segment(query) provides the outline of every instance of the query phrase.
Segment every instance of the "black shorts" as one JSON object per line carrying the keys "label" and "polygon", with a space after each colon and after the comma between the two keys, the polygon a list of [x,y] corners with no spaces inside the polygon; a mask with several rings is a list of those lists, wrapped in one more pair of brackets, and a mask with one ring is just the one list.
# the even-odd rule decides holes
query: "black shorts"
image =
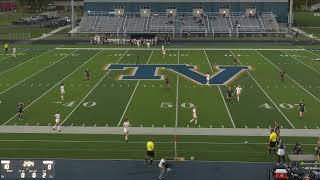
{"label": "black shorts", "polygon": [[18,113],[23,113],[23,110],[19,110]]}
{"label": "black shorts", "polygon": [[154,151],[147,151],[147,156],[149,156],[153,158],[154,156]]}
{"label": "black shorts", "polygon": [[306,111],[304,109],[300,109],[300,113],[301,111],[302,113]]}
{"label": "black shorts", "polygon": [[276,140],[275,142],[271,142],[269,143],[269,147],[274,148],[275,148],[276,144]]}

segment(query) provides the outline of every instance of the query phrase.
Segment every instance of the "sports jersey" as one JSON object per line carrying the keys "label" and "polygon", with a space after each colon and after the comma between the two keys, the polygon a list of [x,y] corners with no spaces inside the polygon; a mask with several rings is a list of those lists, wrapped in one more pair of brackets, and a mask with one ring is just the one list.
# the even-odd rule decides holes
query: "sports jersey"
{"label": "sports jersey", "polygon": [[274,132],[272,132],[269,137],[269,141],[272,142],[276,142],[277,140],[277,134]]}
{"label": "sports jersey", "polygon": [[148,141],[146,147],[148,152],[149,151],[154,151],[154,143],[152,141]]}
{"label": "sports jersey", "polygon": [[239,94],[241,94],[242,90],[242,88],[238,87],[236,89],[236,93]]}
{"label": "sports jersey", "polygon": [[161,159],[159,163],[159,167],[162,168],[166,167],[165,166],[166,161],[163,159]]}

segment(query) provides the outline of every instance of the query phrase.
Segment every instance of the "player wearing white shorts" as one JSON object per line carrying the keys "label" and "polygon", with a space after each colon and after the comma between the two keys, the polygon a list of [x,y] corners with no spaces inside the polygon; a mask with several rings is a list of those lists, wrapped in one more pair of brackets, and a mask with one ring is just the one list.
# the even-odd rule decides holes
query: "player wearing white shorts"
{"label": "player wearing white shorts", "polygon": [[150,42],[148,42],[146,43],[148,50],[150,47]]}
{"label": "player wearing white shorts", "polygon": [[166,51],[164,46],[162,44],[161,50],[163,55],[166,55]]}
{"label": "player wearing white shorts", "polygon": [[62,83],[60,87],[60,93],[62,102],[64,99],[65,92],[64,83]]}
{"label": "player wearing white shorts", "polygon": [[55,119],[55,125],[53,129],[54,130],[58,129],[59,132],[61,132],[61,122],[60,124],[61,119],[61,115],[59,111],[54,115]]}
{"label": "player wearing white shorts", "polygon": [[209,85],[210,76],[208,71],[206,75],[206,80],[207,80],[206,84]]}
{"label": "player wearing white shorts", "polygon": [[168,163],[167,165],[166,160],[164,156],[160,161],[158,166],[160,170],[160,174],[158,178],[159,179],[164,179],[165,175],[165,172],[170,171],[172,170],[170,169]]}
{"label": "player wearing white shorts", "polygon": [[242,92],[242,89],[239,84],[236,89],[237,100],[239,103],[240,99],[240,96]]}
{"label": "player wearing white shorts", "polygon": [[15,59],[16,55],[16,49],[17,48],[13,47],[12,51],[12,55]]}
{"label": "player wearing white shorts", "polygon": [[128,119],[127,117],[123,124],[124,131],[125,141],[128,142],[129,131],[129,127],[131,126]]}
{"label": "player wearing white shorts", "polygon": [[196,124],[197,124],[197,120],[196,107],[194,107],[192,111],[192,120],[191,118],[190,123],[194,121],[195,123]]}

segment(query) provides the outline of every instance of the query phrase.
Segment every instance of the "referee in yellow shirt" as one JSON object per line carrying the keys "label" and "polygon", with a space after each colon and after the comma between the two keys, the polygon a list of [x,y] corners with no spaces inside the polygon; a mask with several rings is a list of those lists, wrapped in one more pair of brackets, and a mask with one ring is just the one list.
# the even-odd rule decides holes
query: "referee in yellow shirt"
{"label": "referee in yellow shirt", "polygon": [[146,145],[147,153],[145,159],[145,164],[149,163],[148,162],[148,160],[150,160],[149,165],[151,166],[153,162],[154,154],[154,150],[155,146],[154,143],[151,138],[150,138],[147,143]]}
{"label": "referee in yellow shirt", "polygon": [[272,149],[274,154],[276,153],[275,145],[276,147],[277,139],[277,135],[275,131],[273,130],[275,129],[271,129],[271,133],[269,137],[269,154],[271,154]]}
{"label": "referee in yellow shirt", "polygon": [[4,46],[5,52],[6,56],[8,53],[9,44],[8,43],[4,43],[3,48]]}

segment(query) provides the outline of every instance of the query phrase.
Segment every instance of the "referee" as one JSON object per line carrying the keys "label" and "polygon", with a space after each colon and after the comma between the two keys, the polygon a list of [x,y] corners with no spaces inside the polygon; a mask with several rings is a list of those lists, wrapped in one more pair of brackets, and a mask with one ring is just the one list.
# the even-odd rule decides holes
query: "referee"
{"label": "referee", "polygon": [[274,129],[269,130],[271,131],[271,133],[269,137],[269,153],[270,155],[272,150],[273,150],[273,154],[277,153],[276,152],[275,145],[276,147],[277,139],[277,135]]}
{"label": "referee", "polygon": [[154,145],[155,147],[154,143],[151,138],[150,138],[147,143],[146,145],[147,153],[145,159],[145,164],[149,163],[148,162],[148,160],[150,160],[149,165],[151,166],[153,162],[154,154]]}

